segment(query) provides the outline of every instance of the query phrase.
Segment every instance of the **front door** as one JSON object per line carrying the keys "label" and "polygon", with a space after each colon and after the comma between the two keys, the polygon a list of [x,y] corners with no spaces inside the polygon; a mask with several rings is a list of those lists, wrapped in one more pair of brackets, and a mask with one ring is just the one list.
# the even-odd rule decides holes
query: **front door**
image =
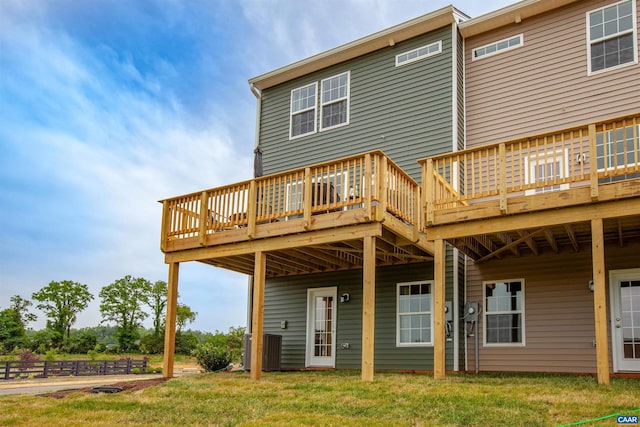
{"label": "front door", "polygon": [[640,269],[611,271],[610,276],[612,341],[613,347],[614,371],[640,371]]}
{"label": "front door", "polygon": [[308,289],[308,310],[307,333],[306,360],[306,366],[311,367],[335,367],[336,319],[336,307],[337,287],[321,288]]}

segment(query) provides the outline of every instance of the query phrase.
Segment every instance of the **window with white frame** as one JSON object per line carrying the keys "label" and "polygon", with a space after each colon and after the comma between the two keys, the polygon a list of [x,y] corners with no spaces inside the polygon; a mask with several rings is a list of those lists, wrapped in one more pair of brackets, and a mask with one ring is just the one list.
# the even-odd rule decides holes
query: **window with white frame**
{"label": "window with white frame", "polygon": [[290,138],[292,138],[316,132],[316,109],[317,83],[314,83],[295,89],[291,91],[290,126]]}
{"label": "window with white frame", "polygon": [[529,164],[525,171],[525,176],[527,184],[537,184],[534,189],[525,191],[526,195],[536,194],[565,189],[569,188],[569,184],[558,184],[559,181],[569,175],[568,166],[568,152],[565,150],[556,150],[558,151],[541,152],[525,158],[525,163]]}
{"label": "window with white frame", "polygon": [[591,73],[629,63],[637,63],[635,4],[635,0],[625,0],[587,13],[588,54],[589,72]]}
{"label": "window with white frame", "polygon": [[321,80],[321,130],[327,129],[346,124],[349,122],[349,90],[350,72],[346,72],[326,79]]}
{"label": "window with white frame", "polygon": [[432,331],[433,327],[432,310],[432,281],[424,281],[420,282],[406,282],[397,284],[397,321],[396,346],[423,346],[432,344]]}
{"label": "window with white frame", "polygon": [[614,169],[640,163],[640,125],[635,125],[596,133],[596,160],[598,170]]}
{"label": "window with white frame", "polygon": [[484,292],[484,345],[524,345],[524,279],[517,279],[519,280],[483,282]]}
{"label": "window with white frame", "polygon": [[395,65],[399,66],[411,63],[438,54],[442,52],[442,40],[437,42],[433,43],[396,55],[396,61]]}
{"label": "window with white frame", "polygon": [[523,33],[515,36],[495,42],[473,49],[472,54],[472,60],[479,59],[505,51],[513,49],[518,47],[523,46],[524,42]]}

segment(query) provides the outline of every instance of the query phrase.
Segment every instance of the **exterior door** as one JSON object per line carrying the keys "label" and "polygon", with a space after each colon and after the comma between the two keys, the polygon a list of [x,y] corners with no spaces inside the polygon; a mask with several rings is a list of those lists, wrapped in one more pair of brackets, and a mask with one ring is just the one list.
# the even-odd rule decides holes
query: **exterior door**
{"label": "exterior door", "polygon": [[610,276],[612,338],[614,365],[614,371],[640,371],[640,269],[611,271]]}
{"label": "exterior door", "polygon": [[308,289],[308,310],[307,333],[306,360],[306,366],[311,367],[335,367],[336,321],[336,309],[337,287],[319,288]]}

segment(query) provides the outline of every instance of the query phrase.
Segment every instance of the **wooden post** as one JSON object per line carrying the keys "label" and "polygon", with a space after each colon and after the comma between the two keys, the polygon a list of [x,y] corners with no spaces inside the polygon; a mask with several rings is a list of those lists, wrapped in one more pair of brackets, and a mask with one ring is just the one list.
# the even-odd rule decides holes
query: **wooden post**
{"label": "wooden post", "polygon": [[379,156],[379,167],[376,176],[376,183],[377,181],[376,190],[378,202],[378,205],[376,209],[376,221],[383,221],[386,212],[388,196],[387,191],[387,180],[388,168],[387,157],[383,156]]}
{"label": "wooden post", "polygon": [[372,169],[372,165],[371,154],[365,154],[364,175],[364,179],[362,191],[364,195],[365,219],[366,221],[370,221],[372,218],[372,194],[374,190],[372,187],[373,174]]}
{"label": "wooden post", "polygon": [[421,189],[419,185],[414,188],[414,196],[413,213],[412,218],[414,222],[413,231],[413,241],[416,242],[419,240],[419,233],[422,229],[422,214],[420,210],[421,202]]}
{"label": "wooden post", "polygon": [[597,376],[599,384],[609,384],[609,352],[607,326],[607,311],[605,281],[605,269],[603,219],[591,219],[592,245],[593,280],[594,284],[594,306],[595,326],[597,365]]}
{"label": "wooden post", "polygon": [[435,196],[434,173],[434,165],[432,159],[428,159],[426,167],[426,175],[423,179],[423,191],[425,199],[426,225],[433,225],[434,221],[434,210]]}
{"label": "wooden post", "polygon": [[[598,170],[597,164],[596,137],[596,128],[595,124],[590,124],[588,127],[589,147],[590,153],[589,159],[590,169],[590,179],[591,197],[592,201],[597,201],[599,197]],[[605,151],[604,162],[606,163],[607,154]],[[604,148],[606,151],[606,144]]]}
{"label": "wooden post", "polygon": [[179,267],[179,263],[170,263],[169,266],[167,304],[167,308],[165,326],[165,338],[163,364],[163,378],[173,378],[175,347],[176,323],[177,303],[178,287]]}
{"label": "wooden post", "polygon": [[266,274],[266,253],[259,251],[255,253],[253,303],[251,358],[251,371],[250,376],[251,380],[258,380],[261,378],[262,368],[263,346],[263,329],[264,307],[264,297]]}
{"label": "wooden post", "polygon": [[207,192],[203,191],[201,194],[200,206],[199,225],[199,242],[202,247],[206,244],[206,239],[207,225],[209,213],[209,209],[207,207]]}
{"label": "wooden post", "polygon": [[257,201],[256,181],[251,179],[249,188],[247,204],[247,237],[252,240],[255,235],[255,231],[257,211],[257,207],[258,199]]}
{"label": "wooden post", "polygon": [[162,252],[166,252],[166,249],[171,220],[170,215],[169,203],[165,200],[162,204],[163,204],[162,216],[161,231],[161,235],[160,248]]}
{"label": "wooden post", "polygon": [[311,226],[311,220],[312,198],[312,187],[311,170],[308,166],[305,170],[304,179],[303,204],[303,209],[304,227],[307,231]]}
{"label": "wooden post", "polygon": [[500,206],[500,210],[503,215],[507,213],[507,192],[506,175],[507,171],[506,160],[506,148],[504,143],[499,144],[499,190]]}
{"label": "wooden post", "polygon": [[444,302],[445,298],[445,264],[446,258],[445,241],[441,239],[435,240],[434,261],[434,288],[433,292],[434,304],[434,379],[445,379],[445,306]]}
{"label": "wooden post", "polygon": [[374,377],[374,347],[375,325],[375,266],[376,262],[375,253],[375,237],[369,236],[364,237],[363,262],[363,305],[362,338],[362,370],[361,375],[363,381],[373,381]]}

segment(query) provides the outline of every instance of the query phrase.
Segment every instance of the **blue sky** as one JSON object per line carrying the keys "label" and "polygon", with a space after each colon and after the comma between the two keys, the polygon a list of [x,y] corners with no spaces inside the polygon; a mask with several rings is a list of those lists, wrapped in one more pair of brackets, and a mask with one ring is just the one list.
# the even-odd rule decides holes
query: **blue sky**
{"label": "blue sky", "polygon": [[[86,284],[97,299],[79,316],[75,327],[96,326],[100,320],[98,293],[101,288],[126,275],[166,281],[168,271],[159,248],[161,199],[251,178],[255,122],[255,99],[248,87],[247,79],[432,11],[451,3],[446,0],[156,0],[121,1],[117,0],[2,0],[0,7],[0,228],[3,232],[0,248],[0,309],[8,307],[12,294],[27,298],[51,281],[70,280]],[[183,263],[180,268],[180,300],[199,314],[192,328],[207,331],[222,330],[246,324],[246,276],[195,263]],[[483,1],[459,0],[453,5],[470,16],[478,16],[514,2],[510,0]],[[46,319],[35,309],[40,318],[30,327],[43,328]]]}

